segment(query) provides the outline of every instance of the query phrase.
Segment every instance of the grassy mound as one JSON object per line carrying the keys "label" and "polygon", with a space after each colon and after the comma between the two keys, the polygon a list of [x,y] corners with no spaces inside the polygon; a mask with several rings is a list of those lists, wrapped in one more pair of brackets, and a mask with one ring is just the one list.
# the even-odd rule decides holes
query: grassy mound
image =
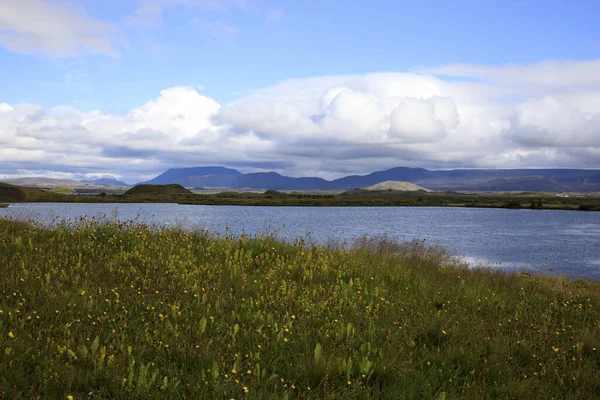
{"label": "grassy mound", "polygon": [[441,250],[425,248],[417,243],[405,245],[365,239],[349,250],[311,245],[300,240],[290,245],[271,238],[221,237],[204,233],[153,229],[128,223],[99,224],[83,221],[76,225],[45,228],[0,219],[0,355],[0,391],[8,398],[154,398],[525,398],[595,398],[600,391],[600,284],[547,277],[501,274],[452,266],[454,260]]}
{"label": "grassy mound", "polygon": [[28,201],[32,202],[41,201],[39,202],[48,201],[53,201],[60,197],[58,194],[34,188],[17,186],[3,183],[0,183],[0,202],[15,202]]}
{"label": "grassy mound", "polygon": [[182,186],[178,184],[157,185],[147,184],[141,184],[135,186],[127,191],[124,195],[146,195],[179,194],[192,194],[192,192],[186,189]]}

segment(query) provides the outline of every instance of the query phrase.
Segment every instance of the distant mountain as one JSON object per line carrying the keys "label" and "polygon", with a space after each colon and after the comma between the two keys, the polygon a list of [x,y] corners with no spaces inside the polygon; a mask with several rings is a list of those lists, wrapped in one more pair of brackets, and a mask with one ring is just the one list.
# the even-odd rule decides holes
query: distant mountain
{"label": "distant mountain", "polygon": [[[142,183],[147,184],[168,184],[177,183],[183,186],[202,187],[205,179],[213,184],[214,182],[209,180],[211,176],[227,177],[238,176],[242,174],[237,170],[218,166],[209,166],[207,167],[177,168],[170,169],[150,180]],[[219,186],[229,186],[227,185],[216,185]]]}
{"label": "distant mountain", "polygon": [[[503,178],[493,179],[464,186],[462,190],[493,191],[520,191],[543,192],[563,192],[570,191],[568,186],[562,185],[551,179],[540,177],[518,177],[514,178]],[[476,188],[474,189],[469,189],[469,187]]]}
{"label": "distant mountain", "polygon": [[450,170],[429,170],[421,168],[398,167],[383,171],[374,172],[367,175],[353,175],[330,181],[315,177],[289,177],[273,172],[267,172],[243,174],[236,170],[222,167],[197,167],[191,168],[171,169],[147,182],[151,184],[179,184],[185,187],[201,189],[220,188],[269,190],[349,190],[357,188],[365,188],[385,182],[392,181],[409,182],[416,185],[434,190],[495,191],[591,192],[600,191],[600,170],[564,169],[472,169]]}
{"label": "distant mountain", "polygon": [[97,186],[96,184],[69,179],[58,179],[42,177],[28,177],[24,178],[5,179],[1,182],[19,186],[32,187],[49,189],[61,187],[76,189],[93,188]]}
{"label": "distant mountain", "polygon": [[420,168],[398,167],[387,170],[375,172],[367,175],[359,176],[360,175],[349,176],[332,181],[331,185],[333,189],[347,190],[357,188],[363,188],[387,181],[403,181],[415,183],[415,182],[427,179],[435,176],[435,172]]}
{"label": "distant mountain", "polygon": [[126,183],[115,179],[107,178],[99,178],[101,179],[91,180],[84,180],[80,182],[82,182],[89,183],[97,185],[106,186],[131,186]]}

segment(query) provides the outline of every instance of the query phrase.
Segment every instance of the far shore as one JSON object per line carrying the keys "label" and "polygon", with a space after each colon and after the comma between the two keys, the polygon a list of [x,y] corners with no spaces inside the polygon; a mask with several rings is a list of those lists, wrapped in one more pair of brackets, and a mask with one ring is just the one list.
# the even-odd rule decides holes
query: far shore
{"label": "far shore", "polygon": [[291,206],[322,207],[364,206],[393,207],[455,207],[554,210],[600,211],[600,196],[578,196],[560,197],[555,195],[542,193],[475,193],[441,192],[429,193],[417,192],[379,191],[355,190],[334,194],[311,194],[296,192],[287,193],[270,190],[263,193],[251,192],[222,192],[210,194],[193,193],[186,190],[188,193],[162,193],[71,195],[51,193],[44,195],[12,200],[0,198],[1,201],[12,203],[36,202],[89,203],[174,203],[192,205],[258,206]]}

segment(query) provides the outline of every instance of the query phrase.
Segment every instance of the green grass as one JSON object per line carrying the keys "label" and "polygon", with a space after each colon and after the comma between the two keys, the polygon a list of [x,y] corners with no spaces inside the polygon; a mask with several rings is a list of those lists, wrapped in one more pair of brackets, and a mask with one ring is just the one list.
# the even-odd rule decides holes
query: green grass
{"label": "green grass", "polygon": [[287,244],[273,238],[223,237],[204,232],[189,232],[116,222],[101,225],[87,220],[48,228],[0,219],[0,391],[7,398],[141,398],[234,398],[238,399],[325,398],[445,399],[466,398],[555,398],[586,399],[598,397],[600,385],[600,283],[467,269],[439,248],[425,248],[419,243],[399,245],[383,239],[363,239],[350,248],[313,245],[302,240]]}

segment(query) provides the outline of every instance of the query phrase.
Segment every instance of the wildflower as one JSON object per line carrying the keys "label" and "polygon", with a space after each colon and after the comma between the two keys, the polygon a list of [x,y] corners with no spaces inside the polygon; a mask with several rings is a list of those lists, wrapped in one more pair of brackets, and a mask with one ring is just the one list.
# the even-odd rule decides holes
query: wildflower
{"label": "wildflower", "polygon": [[444,330],[442,330],[442,334],[445,335],[448,333]]}
{"label": "wildflower", "polygon": [[252,372],[249,368],[249,370],[247,370],[247,374],[249,375],[253,373]]}
{"label": "wildflower", "polygon": [[9,338],[13,339],[14,337],[14,335],[12,331],[11,330],[8,334]]}
{"label": "wildflower", "polygon": [[347,384],[350,385],[352,384],[351,381],[347,381]]}
{"label": "wildflower", "polygon": [[250,392],[249,391],[248,387],[246,386],[243,387],[243,392],[246,393]]}
{"label": "wildflower", "polygon": [[71,395],[68,395],[67,398],[67,400],[72,400],[75,398]]}

